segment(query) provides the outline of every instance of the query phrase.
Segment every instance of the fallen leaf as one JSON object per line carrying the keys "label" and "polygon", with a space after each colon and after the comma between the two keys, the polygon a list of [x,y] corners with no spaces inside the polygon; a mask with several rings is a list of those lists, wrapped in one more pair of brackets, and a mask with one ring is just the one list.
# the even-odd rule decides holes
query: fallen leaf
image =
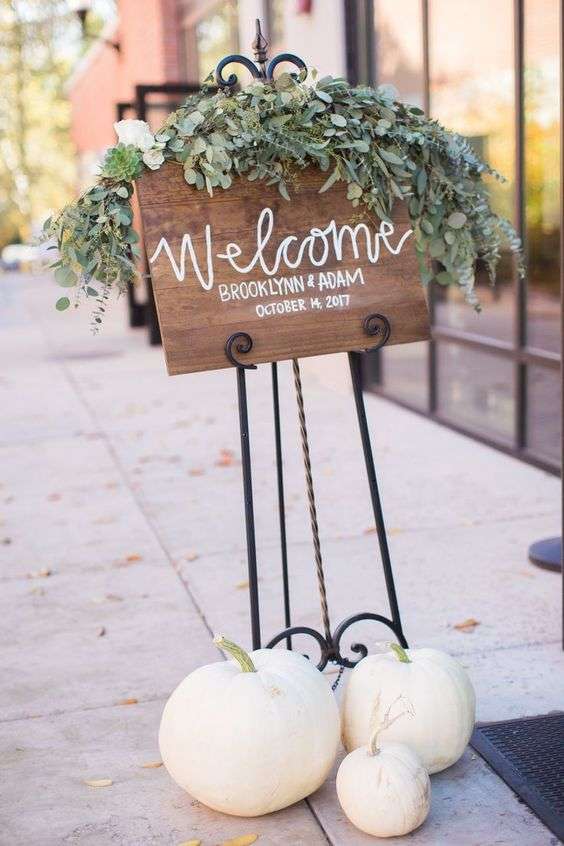
{"label": "fallen leaf", "polygon": [[198,553],[194,552],[189,552],[185,557],[187,561],[194,561],[199,558],[199,557]]}
{"label": "fallen leaf", "polygon": [[36,578],[46,578],[52,575],[53,571],[49,568],[43,568],[38,571],[27,574],[27,578],[31,579]]}
{"label": "fallen leaf", "polygon": [[183,843],[178,844],[178,846],[201,846],[202,841],[198,839],[194,839],[190,840],[181,842]]}
{"label": "fallen leaf", "polygon": [[109,601],[122,601],[122,598],[117,595],[110,594],[106,594],[103,596],[94,597],[91,601],[95,604],[101,604],[105,603]]}
{"label": "fallen leaf", "polygon": [[98,637],[102,637],[106,635],[106,628],[103,626],[98,629],[97,634]]}
{"label": "fallen leaf", "polygon": [[215,465],[219,467],[226,467],[231,466],[235,464],[234,451],[227,449],[221,449],[219,458],[216,460]]}
{"label": "fallen leaf", "polygon": [[126,561],[129,562],[136,562],[142,560],[142,556],[140,554],[134,553],[126,556]]}
{"label": "fallen leaf", "polygon": [[473,618],[469,618],[464,621],[460,623],[454,625],[453,628],[459,631],[466,633],[471,633],[480,623],[479,621]]}
{"label": "fallen leaf", "polygon": [[204,475],[205,471],[203,469],[199,468],[193,468],[188,471],[189,476],[190,475],[195,477]]}
{"label": "fallen leaf", "polygon": [[257,841],[259,836],[258,834],[251,834],[247,835],[243,835],[223,842],[220,846],[249,846]]}
{"label": "fallen leaf", "polygon": [[156,761],[152,761],[144,763],[140,766],[143,768],[160,768],[163,764],[164,763],[160,760]]}
{"label": "fallen leaf", "polygon": [[118,701],[117,705],[131,705],[136,704],[138,703],[138,699],[134,697],[131,697]]}
{"label": "fallen leaf", "polygon": [[95,788],[101,788],[111,786],[114,782],[108,778],[102,779],[88,779],[83,781],[87,786]]}
{"label": "fallen leaf", "polygon": [[249,586],[249,581],[247,580],[243,580],[235,584],[235,588],[239,590],[248,588]]}

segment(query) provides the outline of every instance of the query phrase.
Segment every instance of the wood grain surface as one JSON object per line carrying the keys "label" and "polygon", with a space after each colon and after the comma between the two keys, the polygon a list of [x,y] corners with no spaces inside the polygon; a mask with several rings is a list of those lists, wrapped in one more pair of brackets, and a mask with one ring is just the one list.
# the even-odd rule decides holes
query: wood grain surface
{"label": "wood grain surface", "polygon": [[[181,166],[171,162],[142,176],[137,184],[146,250],[150,260],[160,244],[160,252],[150,265],[168,372],[172,375],[231,366],[225,352],[225,342],[234,332],[247,332],[253,339],[252,351],[242,357],[248,364],[368,348],[375,342],[363,331],[363,319],[373,313],[385,314],[391,325],[390,345],[429,338],[428,315],[411,236],[407,238],[400,252],[395,256],[380,238],[380,253],[376,264],[368,260],[365,229],[356,234],[357,256],[350,230],[340,227],[368,223],[373,242],[381,222],[369,218],[346,199],[346,186],[339,182],[322,195],[317,192],[328,176],[314,168],[300,172],[290,187],[291,203],[283,199],[276,188],[239,178],[228,190],[216,189],[213,197],[186,184]],[[405,206],[398,202],[394,222],[395,231],[386,239],[393,249],[410,226]],[[284,264],[295,262],[301,242],[310,236],[312,227],[323,230],[335,220],[335,230],[307,242],[299,266],[294,269]],[[267,241],[268,216],[263,220],[262,247],[257,258],[257,222],[264,208],[271,209],[272,231]],[[193,253],[206,289],[196,275],[185,236],[189,234]],[[233,260],[240,268],[256,263],[242,274],[224,256],[229,243]],[[282,240],[295,235],[284,253],[278,249]],[[183,237],[185,244],[184,279],[180,271]],[[177,268],[177,274],[162,242],[165,238]],[[208,271],[208,259],[213,263],[213,286]],[[334,247],[340,234],[341,253]],[[278,250],[279,268],[274,269]]]}

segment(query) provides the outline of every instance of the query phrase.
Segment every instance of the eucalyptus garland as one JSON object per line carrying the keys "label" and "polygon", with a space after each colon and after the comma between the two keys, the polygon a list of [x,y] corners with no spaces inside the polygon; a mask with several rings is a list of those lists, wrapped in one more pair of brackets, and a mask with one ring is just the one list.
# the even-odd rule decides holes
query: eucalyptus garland
{"label": "eucalyptus garland", "polygon": [[[138,236],[132,227],[131,199],[134,181],[147,169],[157,169],[168,160],[183,168],[186,183],[213,196],[214,190],[228,190],[236,176],[275,185],[284,199],[291,201],[291,190],[301,170],[313,164],[328,174],[320,193],[342,180],[347,183],[347,198],[364,213],[389,221],[394,201],[404,201],[409,211],[422,282],[426,285],[433,279],[443,285],[459,285],[470,305],[480,308],[474,289],[476,259],[484,261],[492,284],[503,247],[518,253],[521,245],[510,223],[492,211],[483,178],[488,175],[500,181],[504,178],[479,158],[467,140],[426,117],[421,109],[398,102],[389,88],[351,87],[345,80],[328,76],[309,84],[303,79],[285,73],[273,82],[256,80],[236,94],[212,93],[204,87],[200,93],[189,97],[154,136],[143,121],[124,121],[115,125],[121,142],[107,152],[97,183],[44,227],[45,239],[55,237],[60,256],[53,265],[58,284],[74,289],[75,305],[84,297],[95,299],[92,328],[96,329],[102,321],[111,287],[123,291],[138,273],[134,260],[139,256]],[[57,300],[56,309],[65,310],[72,302],[67,295]]]}

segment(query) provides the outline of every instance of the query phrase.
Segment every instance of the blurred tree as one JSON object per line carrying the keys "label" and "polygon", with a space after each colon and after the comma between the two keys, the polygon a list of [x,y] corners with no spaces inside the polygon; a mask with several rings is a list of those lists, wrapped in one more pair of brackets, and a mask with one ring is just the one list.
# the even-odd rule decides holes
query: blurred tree
{"label": "blurred tree", "polygon": [[0,0],[0,248],[16,239],[28,240],[46,215],[66,202],[72,194],[74,175],[73,150],[69,132],[70,113],[63,88],[80,45],[80,29],[77,17],[66,0]]}

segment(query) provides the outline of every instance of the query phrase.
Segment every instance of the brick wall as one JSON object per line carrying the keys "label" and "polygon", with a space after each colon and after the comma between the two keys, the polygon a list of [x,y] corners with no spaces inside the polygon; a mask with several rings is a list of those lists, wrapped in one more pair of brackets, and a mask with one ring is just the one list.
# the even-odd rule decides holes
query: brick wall
{"label": "brick wall", "polygon": [[77,67],[69,85],[69,95],[72,113],[72,135],[82,167],[81,180],[89,176],[88,171],[107,146],[115,142],[113,124],[116,119],[116,103],[133,99],[135,85],[183,81],[182,73],[178,16],[179,0],[118,0],[119,20],[115,28],[104,33],[104,37],[121,42],[120,52],[107,45],[97,42]]}

